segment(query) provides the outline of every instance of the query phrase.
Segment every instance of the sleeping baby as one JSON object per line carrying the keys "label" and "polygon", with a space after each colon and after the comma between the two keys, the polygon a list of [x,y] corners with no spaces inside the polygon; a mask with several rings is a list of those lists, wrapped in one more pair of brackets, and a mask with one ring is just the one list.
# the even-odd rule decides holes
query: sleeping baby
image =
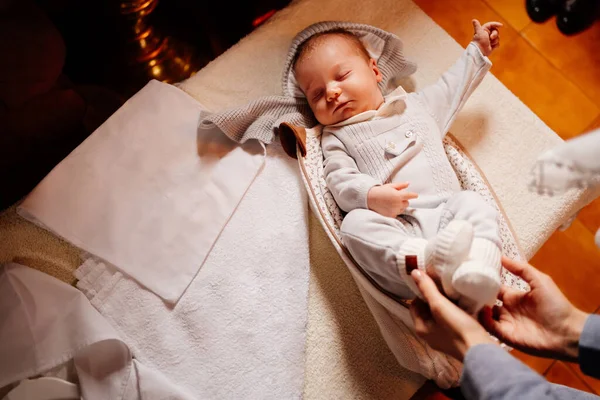
{"label": "sleeping baby", "polygon": [[482,25],[473,19],[474,37],[458,61],[434,84],[414,93],[407,93],[400,87],[384,97],[378,85],[383,78],[376,61],[371,57],[359,38],[349,31],[338,29],[314,35],[299,47],[293,66],[295,78],[316,118],[323,126],[322,144],[326,182],[340,208],[346,212],[341,228],[343,242],[359,265],[385,290],[403,298],[412,298],[420,293],[410,277],[410,267],[417,267],[436,277],[449,297],[456,300],[461,307],[473,313],[495,300],[500,287],[501,250],[496,211],[474,192],[461,190],[458,179],[445,153],[442,141],[456,115],[490,68],[491,63],[487,57],[499,44],[498,29],[501,23],[491,22]]}

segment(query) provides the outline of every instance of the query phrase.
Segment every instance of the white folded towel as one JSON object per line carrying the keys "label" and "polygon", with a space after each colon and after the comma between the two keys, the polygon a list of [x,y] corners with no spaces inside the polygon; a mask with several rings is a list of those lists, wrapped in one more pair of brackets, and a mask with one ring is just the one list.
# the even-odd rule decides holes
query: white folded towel
{"label": "white folded towel", "polygon": [[279,144],[268,146],[265,167],[248,191],[212,249],[204,265],[175,307],[168,306],[160,298],[101,261],[90,259],[75,272],[79,280],[77,285],[133,349],[134,354],[143,364],[164,374],[169,380],[182,387],[199,399],[297,399],[302,397],[304,378],[309,268],[307,199],[301,184],[296,161],[286,156]]}
{"label": "white folded towel", "polygon": [[178,300],[204,262],[220,232],[264,163],[264,147],[254,140],[240,147],[222,135],[206,130],[196,131],[203,109],[198,102],[176,87],[152,80],[54,169],[34,190],[19,207],[20,215],[46,228],[82,249],[108,261],[171,304]]}

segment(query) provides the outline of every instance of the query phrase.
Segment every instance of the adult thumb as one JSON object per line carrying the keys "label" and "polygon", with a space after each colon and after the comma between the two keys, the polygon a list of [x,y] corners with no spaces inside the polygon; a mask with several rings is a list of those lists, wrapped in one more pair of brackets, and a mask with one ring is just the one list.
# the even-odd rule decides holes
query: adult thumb
{"label": "adult thumb", "polygon": [[482,29],[482,27],[480,23],[477,19],[473,19],[472,21],[475,34],[476,33],[480,30]]}
{"label": "adult thumb", "polygon": [[439,302],[443,295],[439,291],[434,281],[424,272],[417,269],[411,272],[411,276],[414,280],[417,286],[422,294],[425,301],[430,305],[435,302]]}

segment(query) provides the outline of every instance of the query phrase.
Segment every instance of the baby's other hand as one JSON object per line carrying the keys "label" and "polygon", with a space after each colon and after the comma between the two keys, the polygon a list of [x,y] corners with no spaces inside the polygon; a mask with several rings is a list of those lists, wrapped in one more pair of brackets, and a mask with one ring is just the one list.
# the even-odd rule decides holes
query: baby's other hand
{"label": "baby's other hand", "polygon": [[409,200],[419,197],[416,193],[409,192],[405,190],[409,185],[409,183],[391,183],[372,187],[369,191],[367,197],[368,208],[384,216],[394,218],[405,211],[409,204]]}
{"label": "baby's other hand", "polygon": [[487,22],[482,26],[476,18],[472,20],[474,31],[473,41],[477,44],[484,56],[489,56],[495,48],[499,47],[499,33],[498,28],[504,26],[499,22]]}

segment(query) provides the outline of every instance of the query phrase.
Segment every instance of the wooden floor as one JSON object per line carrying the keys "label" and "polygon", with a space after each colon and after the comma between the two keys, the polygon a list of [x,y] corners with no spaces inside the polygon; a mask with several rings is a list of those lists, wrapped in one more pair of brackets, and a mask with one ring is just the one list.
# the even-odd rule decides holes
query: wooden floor
{"label": "wooden floor", "polygon": [[[564,139],[568,139],[600,126],[600,20],[588,30],[576,36],[566,37],[557,30],[554,18],[543,24],[532,23],[525,10],[525,0],[414,0],[429,16],[463,46],[469,44],[473,33],[470,21],[475,17],[482,23],[489,21],[501,21],[504,25],[501,31],[501,45],[490,58],[493,62],[492,73],[499,79],[551,128]],[[552,276],[570,300],[578,307],[588,312],[600,313],[600,251],[594,246],[594,233],[600,226],[600,200],[596,200],[582,211],[571,227],[564,232],[556,232],[534,257],[531,261],[533,265]],[[600,395],[600,381],[585,377],[576,365],[537,358],[519,354],[515,350],[515,355],[551,381],[595,393]],[[446,399],[445,395],[427,385],[415,398]]]}

